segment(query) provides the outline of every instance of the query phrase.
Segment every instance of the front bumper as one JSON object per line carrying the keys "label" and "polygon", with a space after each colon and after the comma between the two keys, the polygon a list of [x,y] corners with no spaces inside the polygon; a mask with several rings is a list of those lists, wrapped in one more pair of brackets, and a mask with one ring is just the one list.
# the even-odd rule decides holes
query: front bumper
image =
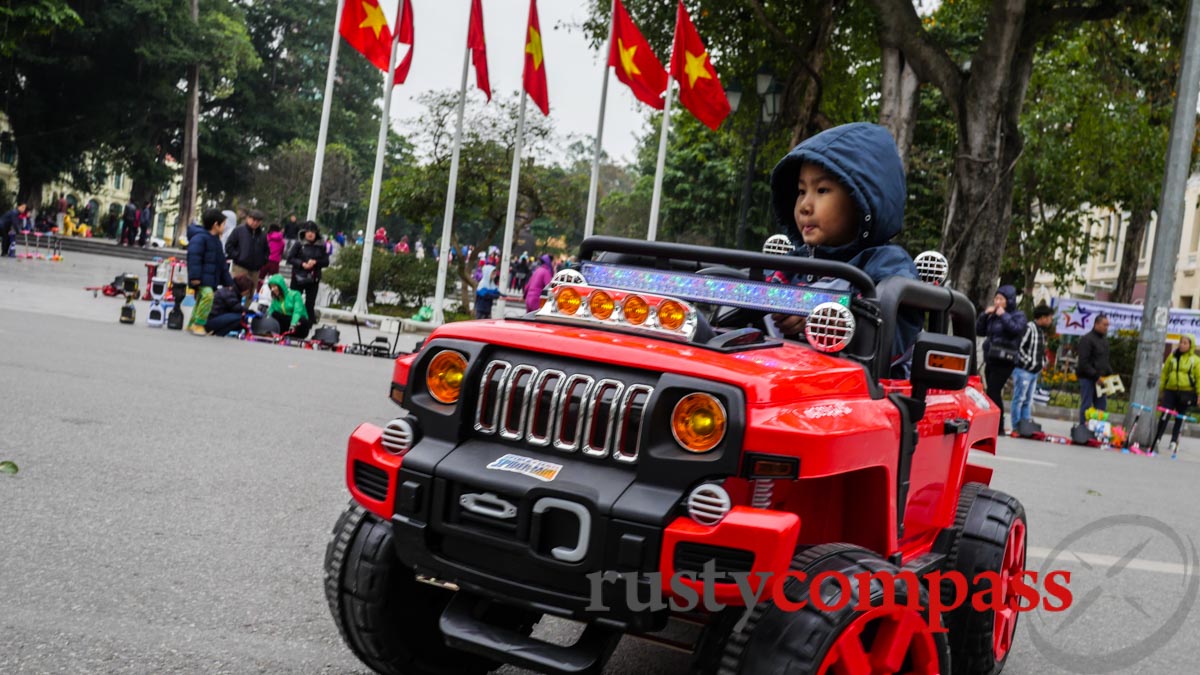
{"label": "front bumper", "polygon": [[[723,606],[743,606],[742,593],[732,576],[709,582],[707,593],[696,577],[708,562],[717,573],[749,572],[752,585],[765,578],[776,579],[786,573],[800,536],[800,520],[795,514],[737,506],[716,526],[705,526],[679,514],[686,492],[642,483],[628,467],[607,466],[521,447],[520,456],[564,466],[554,479],[545,481],[486,468],[514,447],[473,440],[456,446],[427,437],[402,458],[383,450],[380,428],[364,423],[349,438],[346,477],[352,496],[364,507],[392,523],[398,557],[419,574],[449,582],[470,593],[541,612],[625,630],[646,631],[661,628],[671,610],[650,600],[660,592],[662,600],[688,600],[671,592],[677,583],[689,585],[699,598],[711,598]],[[613,572],[626,575],[614,581]]]}

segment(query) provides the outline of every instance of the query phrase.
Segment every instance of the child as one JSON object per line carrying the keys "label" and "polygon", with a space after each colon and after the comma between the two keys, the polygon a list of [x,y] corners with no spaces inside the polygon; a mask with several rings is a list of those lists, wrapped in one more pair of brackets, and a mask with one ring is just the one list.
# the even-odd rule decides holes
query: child
{"label": "child", "polygon": [[213,335],[222,336],[239,331],[244,320],[245,308],[245,302],[253,290],[252,281],[248,275],[240,274],[233,278],[234,286],[223,286],[217,289],[213,296],[212,308],[206,324],[207,331]]}
{"label": "child", "polygon": [[[900,246],[888,243],[902,228],[906,195],[904,170],[893,138],[885,128],[875,124],[855,123],[832,128],[805,140],[781,160],[773,170],[771,182],[774,213],[796,247],[794,255],[839,261],[862,269],[876,283],[893,276],[918,279],[912,257]],[[892,350],[893,364],[902,366],[921,326],[920,312],[906,311],[901,314]],[[786,335],[803,331],[803,316],[775,315],[778,329]],[[839,290],[853,290],[845,280],[815,279],[811,277],[797,281]]]}
{"label": "child", "polygon": [[187,248],[189,285],[194,289],[196,304],[186,329],[194,335],[203,336],[207,335],[206,325],[213,303],[213,290],[220,285],[232,285],[233,281],[230,275],[220,237],[225,228],[226,218],[220,210],[210,209],[203,213],[200,226],[189,227]]}
{"label": "child", "polygon": [[269,315],[276,320],[284,331],[290,331],[292,336],[301,339],[307,337],[312,324],[306,311],[304,295],[299,291],[287,289],[287,283],[282,274],[274,274],[268,281],[272,298],[269,310]]}
{"label": "child", "polygon": [[497,285],[497,272],[495,266],[489,264],[483,266],[480,280],[476,292],[476,297],[474,305],[475,311],[475,319],[487,319],[491,318],[494,302],[501,295]]}
{"label": "child", "polygon": [[260,273],[259,278],[266,278],[279,272],[280,264],[283,258],[283,254],[285,245],[285,239],[282,226],[278,224],[271,224],[269,228],[267,236],[268,252],[268,259],[262,268]]}

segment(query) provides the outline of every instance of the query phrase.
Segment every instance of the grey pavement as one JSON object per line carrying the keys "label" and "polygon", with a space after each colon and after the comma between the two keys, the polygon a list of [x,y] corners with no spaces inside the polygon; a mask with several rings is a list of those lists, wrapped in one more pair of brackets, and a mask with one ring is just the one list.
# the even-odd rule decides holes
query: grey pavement
{"label": "grey pavement", "polygon": [[[21,471],[0,481],[0,673],[118,672],[365,673],[337,636],[322,593],[322,558],[331,527],[346,502],[344,452],[347,435],[363,420],[381,425],[397,411],[386,395],[392,367],[388,360],[301,350],[146,328],[140,303],[138,326],[118,324],[119,299],[94,298],[81,287],[102,283],[121,271],[145,271],[117,259],[68,259],[62,263],[0,261],[0,459],[17,461]],[[1075,603],[1064,613],[1041,610],[1022,617],[1006,673],[1193,673],[1200,631],[1195,596],[1200,439],[1184,439],[1180,459],[1146,458],[1095,449],[1003,438],[996,456],[973,453],[973,461],[994,469],[993,486],[1020,497],[1028,513],[1030,570],[1068,569]],[[606,673],[685,673],[689,657],[627,638]],[[543,620],[537,634],[561,642],[576,633],[565,621]],[[1047,430],[1063,434],[1069,424],[1047,420]]]}

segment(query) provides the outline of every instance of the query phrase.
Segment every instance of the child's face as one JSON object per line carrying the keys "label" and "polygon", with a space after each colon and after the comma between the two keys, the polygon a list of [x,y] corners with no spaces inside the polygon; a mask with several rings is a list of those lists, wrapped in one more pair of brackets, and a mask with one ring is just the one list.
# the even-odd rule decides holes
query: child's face
{"label": "child's face", "polygon": [[840,246],[850,243],[856,235],[857,210],[847,190],[837,179],[815,164],[805,163],[801,168],[798,180],[798,193],[794,211],[794,218],[805,244],[809,246]]}

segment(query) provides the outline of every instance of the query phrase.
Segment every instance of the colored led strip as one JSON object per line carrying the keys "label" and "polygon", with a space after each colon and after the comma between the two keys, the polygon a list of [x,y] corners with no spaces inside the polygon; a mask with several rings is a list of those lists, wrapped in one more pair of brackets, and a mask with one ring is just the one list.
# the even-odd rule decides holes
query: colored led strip
{"label": "colored led strip", "polygon": [[848,307],[850,303],[849,293],[778,283],[769,283],[685,273],[633,268],[589,262],[583,262],[581,270],[589,285],[638,292],[669,296],[691,301],[782,313],[806,315],[823,302],[833,302]]}

